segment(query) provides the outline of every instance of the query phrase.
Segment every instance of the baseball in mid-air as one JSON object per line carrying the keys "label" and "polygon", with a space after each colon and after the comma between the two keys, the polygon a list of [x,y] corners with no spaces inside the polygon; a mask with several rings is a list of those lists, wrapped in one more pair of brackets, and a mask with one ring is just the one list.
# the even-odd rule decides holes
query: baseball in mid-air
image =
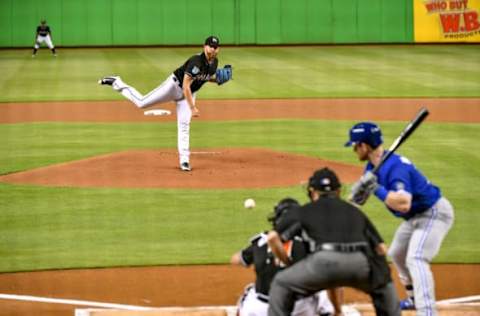
{"label": "baseball in mid-air", "polygon": [[250,198],[249,198],[244,201],[244,206],[246,209],[250,209],[254,208],[256,204],[254,199]]}

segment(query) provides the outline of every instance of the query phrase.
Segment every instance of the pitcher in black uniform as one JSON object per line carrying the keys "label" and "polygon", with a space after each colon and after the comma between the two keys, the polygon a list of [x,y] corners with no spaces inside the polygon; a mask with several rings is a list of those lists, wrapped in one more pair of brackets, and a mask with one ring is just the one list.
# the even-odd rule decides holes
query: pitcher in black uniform
{"label": "pitcher in black uniform", "polygon": [[42,20],[40,25],[37,27],[35,35],[35,42],[32,57],[35,57],[38,49],[39,49],[41,43],[45,42],[46,44],[52,52],[53,55],[56,56],[56,53],[55,48],[52,41],[52,37],[50,28],[47,24],[46,20]]}
{"label": "pitcher in black uniform", "polygon": [[[177,142],[179,155],[180,169],[184,171],[190,171],[190,125],[192,116],[199,116],[199,110],[195,103],[197,91],[207,82],[215,82],[220,85],[226,82],[232,78],[232,68],[228,65],[222,68],[218,68],[218,62],[217,55],[219,51],[219,39],[215,36],[209,36],[205,41],[202,53],[192,56],[181,66],[177,69],[159,86],[145,95],[140,94],[136,89],[122,81],[119,76],[111,76],[105,77],[99,80],[99,84],[104,85],[110,85],[114,90],[119,92],[126,98],[134,103],[137,107],[142,109],[157,104],[175,101],[177,113],[177,127],[178,133]],[[169,111],[164,111],[164,113],[169,113]]]}
{"label": "pitcher in black uniform", "polygon": [[310,249],[313,253],[290,267],[277,273],[271,285],[268,316],[290,315],[294,305],[295,297],[299,295],[305,296],[323,289],[344,286],[356,288],[365,292],[371,296],[377,315],[400,315],[399,303],[388,265],[385,258],[386,248],[381,237],[371,222],[362,211],[340,198],[341,185],[335,173],[326,167],[315,172],[309,180],[308,192],[311,202],[298,209],[293,209],[284,216],[275,229],[268,234],[268,243],[275,255],[283,262],[287,264],[291,263],[281,244],[287,240],[291,240],[293,236],[300,234],[309,242]]}
{"label": "pitcher in black uniform", "polygon": [[[270,285],[276,273],[286,266],[277,261],[267,245],[267,232],[263,232],[253,237],[250,241],[250,245],[244,249],[234,254],[231,259],[231,264],[241,265],[247,267],[254,265],[256,276],[255,284],[248,285],[238,303],[239,316],[267,316]],[[325,290],[310,296],[296,301],[292,315],[312,316],[317,315],[333,315],[335,310]],[[307,255],[307,246],[300,236],[296,236],[293,240],[289,241],[283,245],[293,262],[299,261]],[[284,198],[274,208],[274,212],[268,219],[272,223],[274,228],[282,216],[292,209],[300,206],[296,200],[289,198]],[[334,302],[338,301],[336,295],[335,298]],[[331,292],[331,296],[337,293]]]}

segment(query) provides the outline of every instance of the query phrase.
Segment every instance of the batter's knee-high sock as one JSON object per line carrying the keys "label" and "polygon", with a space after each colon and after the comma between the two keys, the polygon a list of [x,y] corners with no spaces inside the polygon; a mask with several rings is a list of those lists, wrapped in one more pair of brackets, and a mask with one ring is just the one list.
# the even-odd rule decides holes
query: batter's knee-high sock
{"label": "batter's knee-high sock", "polygon": [[53,55],[57,55],[56,54],[55,48],[52,48],[51,50]]}

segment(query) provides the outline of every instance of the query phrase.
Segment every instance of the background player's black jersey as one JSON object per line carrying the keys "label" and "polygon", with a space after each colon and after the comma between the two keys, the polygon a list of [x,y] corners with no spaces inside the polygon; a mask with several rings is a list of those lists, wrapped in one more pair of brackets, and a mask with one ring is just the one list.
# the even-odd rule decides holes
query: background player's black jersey
{"label": "background player's black jersey", "polygon": [[204,83],[210,80],[210,78],[214,76],[218,65],[218,60],[216,57],[210,65],[208,62],[204,52],[193,56],[188,59],[183,65],[174,71],[175,76],[176,76],[180,83],[180,85],[182,88],[184,75],[186,73],[192,77],[193,81],[191,85],[191,89],[192,93],[198,91],[202,87]]}
{"label": "background player's black jersey", "polygon": [[[248,266],[254,264],[256,274],[255,291],[268,296],[271,283],[275,275],[281,268],[275,262],[275,258],[273,254],[270,250],[267,243],[267,235],[264,233],[257,235],[251,239],[251,245],[241,251],[241,257],[245,266]],[[285,245],[287,252],[294,263],[304,258],[307,254],[307,245],[298,237],[288,244]]]}
{"label": "background player's black jersey", "polygon": [[46,25],[44,26],[41,25],[37,27],[37,34],[41,36],[45,36],[49,34],[50,34],[50,30],[49,26]]}

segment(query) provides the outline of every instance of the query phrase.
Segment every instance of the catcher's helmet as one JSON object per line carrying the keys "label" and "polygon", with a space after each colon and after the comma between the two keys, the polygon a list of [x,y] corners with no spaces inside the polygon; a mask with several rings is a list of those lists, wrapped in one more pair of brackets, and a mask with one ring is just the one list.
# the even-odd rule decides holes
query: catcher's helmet
{"label": "catcher's helmet", "polygon": [[278,223],[280,218],[289,210],[295,207],[299,207],[300,205],[297,200],[296,200],[292,198],[285,198],[278,202],[278,204],[274,207],[274,211],[273,213],[269,215],[268,219],[272,224],[274,228],[275,228]]}
{"label": "catcher's helmet", "polygon": [[309,192],[311,188],[323,192],[331,192],[336,190],[340,188],[341,184],[335,172],[329,168],[325,167],[316,171],[309,180]]}

